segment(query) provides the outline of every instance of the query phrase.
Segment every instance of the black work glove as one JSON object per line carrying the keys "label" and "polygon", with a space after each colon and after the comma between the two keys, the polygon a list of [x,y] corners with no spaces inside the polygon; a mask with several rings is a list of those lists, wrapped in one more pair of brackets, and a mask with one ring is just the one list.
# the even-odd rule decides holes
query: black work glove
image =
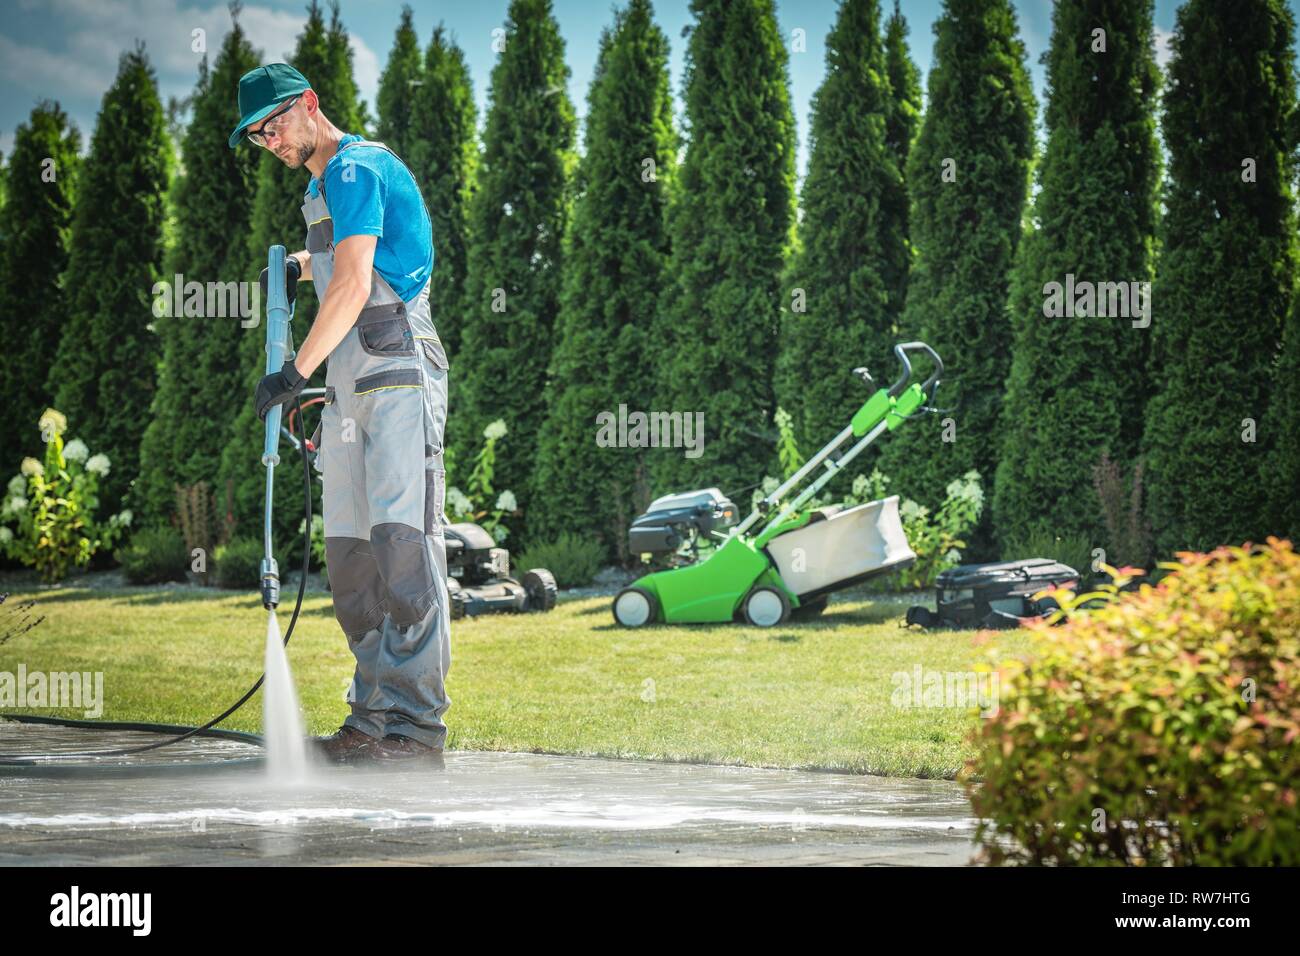
{"label": "black work glove", "polygon": [[[286,273],[286,291],[288,304],[292,307],[296,298],[296,289],[302,273],[301,266],[297,258],[293,256],[287,256],[285,269]],[[263,302],[265,302],[268,292],[268,280],[269,268],[263,268],[259,278]]]}
{"label": "black work glove", "polygon": [[260,419],[265,420],[267,413],[271,407],[289,402],[299,395],[306,383],[306,379],[297,371],[292,361],[285,363],[280,371],[263,377],[257,387],[255,397],[255,407]]}

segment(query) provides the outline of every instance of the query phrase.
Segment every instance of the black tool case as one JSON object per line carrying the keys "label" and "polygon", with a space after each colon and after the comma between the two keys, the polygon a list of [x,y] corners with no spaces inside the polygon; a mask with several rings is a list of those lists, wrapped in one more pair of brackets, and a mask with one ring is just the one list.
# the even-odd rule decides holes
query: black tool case
{"label": "black tool case", "polygon": [[961,565],[942,572],[936,580],[936,611],[918,606],[909,609],[906,623],[929,627],[977,628],[1005,628],[1018,626],[1022,620],[1045,616],[1057,607],[1056,602],[1047,597],[1035,602],[1033,594],[1056,587],[1079,588],[1079,573],[1069,566],[1051,559],[1036,558],[1002,563]]}

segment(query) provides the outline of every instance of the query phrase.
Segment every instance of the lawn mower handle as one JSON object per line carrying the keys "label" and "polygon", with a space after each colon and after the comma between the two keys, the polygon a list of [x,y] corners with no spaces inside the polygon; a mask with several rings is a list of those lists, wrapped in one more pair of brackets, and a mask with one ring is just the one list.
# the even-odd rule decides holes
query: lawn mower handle
{"label": "lawn mower handle", "polygon": [[888,393],[891,398],[898,398],[907,387],[912,375],[911,364],[906,353],[910,351],[923,351],[927,353],[936,368],[922,386],[922,391],[928,395],[941,378],[944,369],[943,362],[933,348],[923,342],[916,341],[907,343],[897,344],[894,348],[894,353],[904,368],[898,380],[891,385]]}

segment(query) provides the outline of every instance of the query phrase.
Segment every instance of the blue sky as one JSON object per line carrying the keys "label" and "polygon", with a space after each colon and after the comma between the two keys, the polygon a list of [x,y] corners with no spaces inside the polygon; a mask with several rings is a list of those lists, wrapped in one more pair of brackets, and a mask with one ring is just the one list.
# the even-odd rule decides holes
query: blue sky
{"label": "blue sky", "polygon": [[[208,51],[215,53],[230,22],[225,0],[4,0],[0,31],[0,149],[9,154],[15,128],[40,98],[56,98],[79,126],[87,144],[103,92],[112,81],[120,51],[143,39],[157,72],[162,96],[185,96],[194,85],[199,55],[191,50],[193,30],[204,29]],[[466,52],[482,117],[496,54],[492,51],[493,33],[504,21],[508,0],[474,0],[455,3],[412,0],[416,26],[423,46],[437,22],[443,22]],[[838,0],[777,1],[779,26],[788,40],[798,28],[805,32],[807,50],[790,55],[791,95],[798,126],[800,172],[805,167],[810,102],[824,72],[824,39],[833,22]],[[353,41],[357,81],[372,113],[378,81],[398,24],[402,0],[342,0],[342,15]],[[594,68],[600,31],[612,21],[612,0],[555,0],[554,5],[571,70],[570,93],[580,117],[585,111],[585,93]],[[246,0],[240,20],[267,62],[288,57],[305,17],[306,0]],[[1051,0],[1017,0],[1021,33],[1027,47],[1037,96],[1043,94],[1043,71],[1038,59],[1047,47],[1051,24]],[[656,19],[670,40],[673,90],[680,101],[686,40],[680,34],[691,21],[687,0],[656,0]],[[926,76],[933,46],[932,26],[940,11],[940,0],[902,0],[902,10],[909,23],[912,56]],[[1155,0],[1157,56],[1164,64],[1178,0]]]}

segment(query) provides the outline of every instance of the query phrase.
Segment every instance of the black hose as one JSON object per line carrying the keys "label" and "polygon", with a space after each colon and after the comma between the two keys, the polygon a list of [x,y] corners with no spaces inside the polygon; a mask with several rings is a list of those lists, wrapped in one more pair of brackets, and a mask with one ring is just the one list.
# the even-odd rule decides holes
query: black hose
{"label": "black hose", "polygon": [[193,728],[183,725],[130,721],[85,720],[38,715],[0,715],[0,721],[66,727],[102,731],[124,731],[174,734],[195,731],[199,736],[257,745],[263,745],[263,738],[259,735],[248,732],[219,728]]}
{"label": "black hose", "polygon": [[[183,732],[166,740],[140,746],[115,750],[32,755],[0,754],[0,766],[24,766],[52,758],[125,756],[146,752],[173,745],[195,736],[221,736],[241,734],[235,731],[214,730],[215,725],[226,719],[242,707],[261,687],[266,677],[264,672],[249,690],[236,702],[218,716],[198,727],[188,728],[169,725],[147,724],[126,724],[114,722],[66,720],[52,717],[34,718],[18,717],[8,718],[26,722],[38,722],[101,730],[134,729],[167,733]],[[305,514],[303,560],[299,588],[291,619],[282,642],[287,647],[299,617],[309,565],[311,549],[312,499],[311,470],[306,441],[300,441],[299,446],[303,463]],[[304,422],[300,399],[294,398],[299,420]],[[254,735],[246,735],[253,738],[252,742],[261,743],[261,738]]]}

